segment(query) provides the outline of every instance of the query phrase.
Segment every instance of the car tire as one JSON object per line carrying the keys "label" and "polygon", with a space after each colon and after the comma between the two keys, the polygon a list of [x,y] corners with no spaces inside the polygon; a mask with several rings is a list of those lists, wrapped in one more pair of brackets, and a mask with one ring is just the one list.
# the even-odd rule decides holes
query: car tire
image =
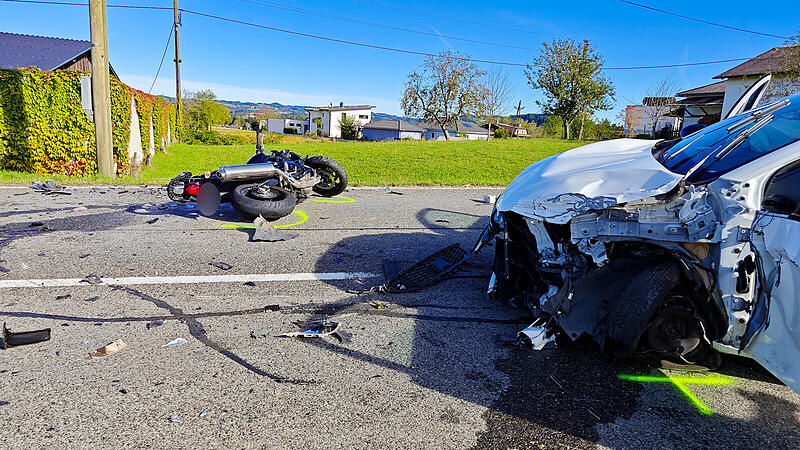
{"label": "car tire", "polygon": [[252,217],[262,216],[267,220],[276,220],[290,214],[294,209],[296,205],[296,198],[294,194],[282,188],[275,186],[268,187],[273,196],[268,198],[260,197],[255,195],[251,192],[254,188],[259,186],[259,183],[254,184],[245,184],[237,186],[233,189],[231,197],[231,204],[238,211],[245,215]]}
{"label": "car tire", "polygon": [[618,344],[613,347],[613,351],[617,356],[626,357],[631,356],[636,350],[643,334],[664,301],[679,284],[681,272],[676,262],[670,262],[658,264],[640,271],[631,280],[615,301],[611,303],[608,318],[608,337]]}
{"label": "car tire", "polygon": [[348,177],[343,167],[337,162],[330,158],[322,156],[314,156],[305,160],[305,164],[314,169],[322,177],[322,181],[313,187],[313,191],[321,195],[329,197],[335,196],[341,194],[347,186],[348,182]]}

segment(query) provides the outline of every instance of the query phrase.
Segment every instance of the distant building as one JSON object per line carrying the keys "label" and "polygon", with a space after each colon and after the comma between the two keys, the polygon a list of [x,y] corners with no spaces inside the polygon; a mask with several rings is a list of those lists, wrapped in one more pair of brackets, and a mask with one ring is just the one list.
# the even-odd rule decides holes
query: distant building
{"label": "distant building", "polygon": [[674,110],[677,100],[673,97],[645,97],[640,105],[630,105],[626,107],[624,124],[623,125],[623,134],[627,136],[648,135],[653,136],[660,131],[664,130],[665,128],[675,132],[680,130],[681,118],[670,115]]}
{"label": "distant building", "polygon": [[267,131],[271,133],[284,133],[285,128],[292,128],[296,130],[298,135],[306,135],[309,131],[309,123],[307,119],[295,119],[273,118],[267,118]]}
{"label": "distant building", "polygon": [[368,123],[363,127],[363,135],[364,139],[372,141],[390,141],[402,139],[408,139],[421,140],[423,134],[426,130],[421,126],[404,121],[398,120],[381,120]]}
{"label": "distant building", "polygon": [[492,123],[491,126],[494,131],[499,128],[506,130],[510,136],[515,137],[528,137],[528,133],[526,128],[520,126],[512,125],[501,123]]}
{"label": "distant building", "polygon": [[[91,51],[91,42],[87,41],[1,32],[0,33],[0,68],[11,69],[34,67],[44,71],[65,70],[74,70],[86,72],[92,72]],[[110,74],[119,79],[113,67],[109,65]]]}
{"label": "distant building", "polygon": [[[337,138],[341,138],[341,130],[339,122],[342,118],[347,117],[351,118],[363,126],[371,121],[372,111],[375,107],[368,105],[345,105],[341,103],[337,106],[319,107],[307,108],[309,127],[309,132],[313,132],[320,136]],[[321,127],[319,129],[315,119],[319,119]]]}
{"label": "distant building", "polygon": [[721,81],[677,93],[676,97],[685,97],[677,102],[677,106],[670,114],[681,119],[681,128],[698,123],[709,125],[717,122],[720,120],[726,89],[726,81]]}
{"label": "distant building", "polygon": [[[474,122],[458,121],[454,127],[447,128],[451,139],[482,140],[487,140],[489,134],[487,129],[483,128]],[[426,123],[419,123],[425,130],[422,137],[426,140],[446,140],[444,133],[438,124]],[[464,134],[464,137],[459,137],[460,133]]]}

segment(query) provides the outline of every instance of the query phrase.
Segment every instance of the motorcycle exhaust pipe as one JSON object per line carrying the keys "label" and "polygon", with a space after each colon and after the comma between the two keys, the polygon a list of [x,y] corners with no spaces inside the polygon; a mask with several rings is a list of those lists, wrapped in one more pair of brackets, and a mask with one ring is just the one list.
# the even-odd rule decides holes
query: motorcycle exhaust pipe
{"label": "motorcycle exhaust pipe", "polygon": [[224,166],[217,170],[217,174],[221,182],[233,181],[256,178],[268,178],[275,175],[277,168],[271,163],[260,163],[258,164],[246,164],[240,165]]}

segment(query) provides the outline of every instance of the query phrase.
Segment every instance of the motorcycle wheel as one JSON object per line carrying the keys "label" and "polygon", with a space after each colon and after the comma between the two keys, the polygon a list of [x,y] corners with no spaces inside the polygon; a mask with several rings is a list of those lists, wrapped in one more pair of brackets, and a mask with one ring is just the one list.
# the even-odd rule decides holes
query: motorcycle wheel
{"label": "motorcycle wheel", "polygon": [[276,220],[290,214],[296,206],[296,196],[292,193],[282,188],[275,186],[266,186],[260,184],[245,184],[235,187],[232,192],[231,201],[232,206],[238,211],[243,214],[252,217],[261,216],[268,220]]}
{"label": "motorcycle wheel", "polygon": [[306,159],[305,164],[314,169],[320,176],[322,180],[313,187],[313,191],[321,195],[329,197],[335,196],[341,194],[347,186],[348,182],[348,177],[343,167],[337,162],[330,158],[322,156],[316,156]]}

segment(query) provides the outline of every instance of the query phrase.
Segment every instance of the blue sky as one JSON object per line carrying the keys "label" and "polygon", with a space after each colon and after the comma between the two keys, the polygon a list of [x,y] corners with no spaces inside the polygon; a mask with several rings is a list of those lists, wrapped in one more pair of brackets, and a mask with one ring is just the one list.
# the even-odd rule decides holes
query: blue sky
{"label": "blue sky", "polygon": [[[230,0],[224,1],[180,0],[180,7],[275,27],[379,45],[433,53],[449,48],[467,53],[475,58],[522,63],[530,62],[543,40],[565,37],[590,40],[611,67],[668,64],[750,57],[782,44],[783,40],[719,28],[630,6],[615,0],[528,2],[501,3],[480,1],[364,0],[341,0],[333,2],[290,2],[286,0]],[[421,64],[424,57],[350,46],[183,14],[181,31],[182,77],[185,89],[212,88],[221,99],[276,102],[287,104],[318,105],[332,102],[367,103],[377,106],[377,111],[400,114],[399,98],[407,75]],[[108,9],[110,60],[124,82],[147,92],[155,74],[172,24],[172,11]],[[778,0],[761,9],[753,3],[733,0],[718,2],[640,0],[645,4],[708,20],[783,36],[796,35],[800,27],[800,2]],[[88,7],[0,3],[0,31],[89,40]],[[618,92],[614,109],[598,116],[613,119],[626,104],[639,102],[647,88],[666,76],[676,77],[684,89],[712,82],[712,77],[737,64],[725,64],[658,70],[607,71]],[[506,67],[514,87],[514,98],[523,102],[525,112],[538,112],[537,93],[528,86],[521,67]],[[424,36],[266,6],[263,2],[431,33],[435,36]],[[174,95],[173,49],[171,45],[153,93]],[[111,0],[110,4],[173,6],[170,0]],[[527,49],[518,49],[459,41],[438,35],[493,42]]]}

